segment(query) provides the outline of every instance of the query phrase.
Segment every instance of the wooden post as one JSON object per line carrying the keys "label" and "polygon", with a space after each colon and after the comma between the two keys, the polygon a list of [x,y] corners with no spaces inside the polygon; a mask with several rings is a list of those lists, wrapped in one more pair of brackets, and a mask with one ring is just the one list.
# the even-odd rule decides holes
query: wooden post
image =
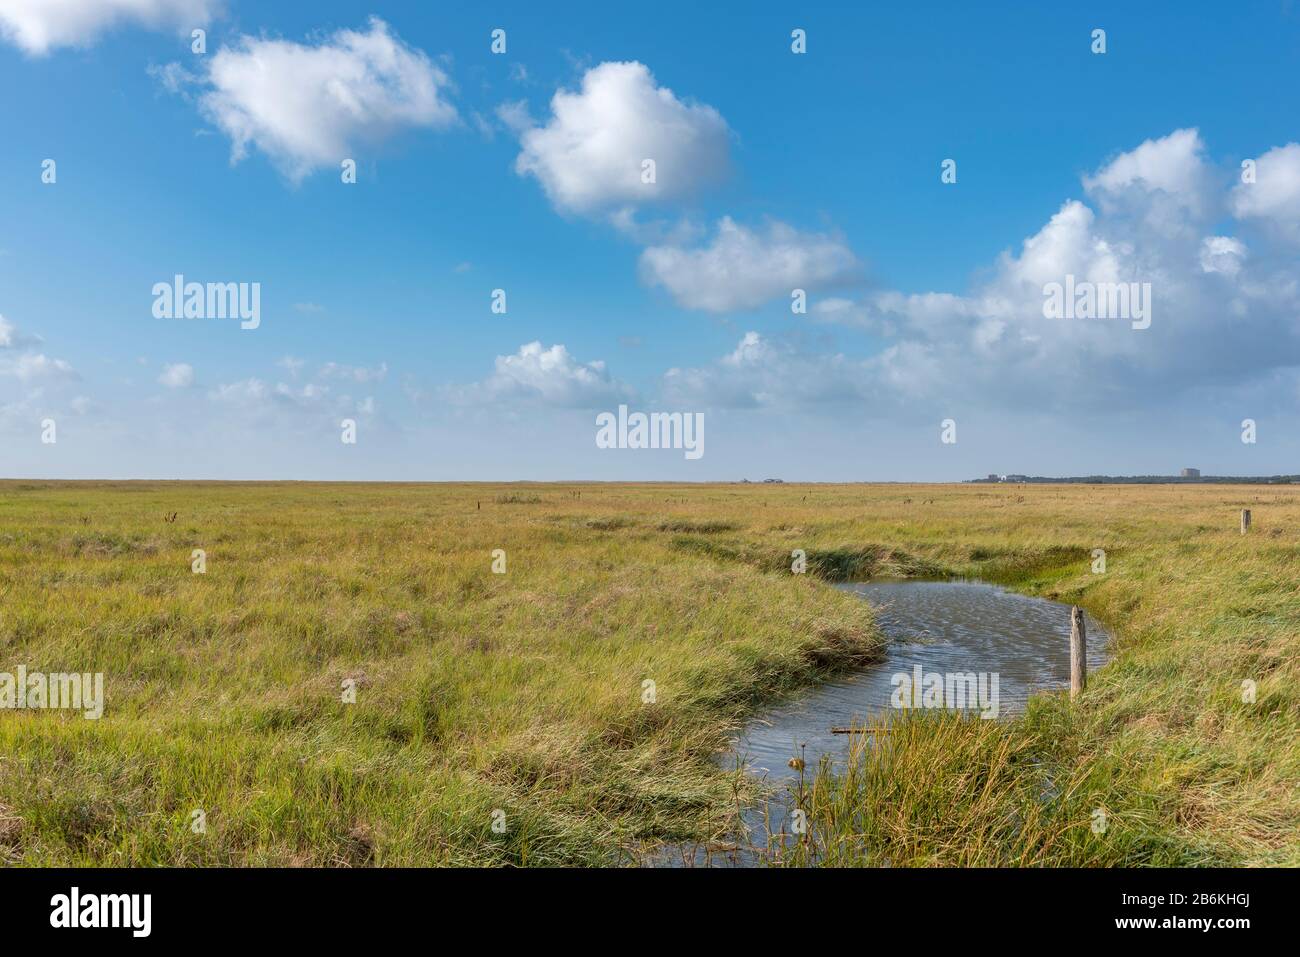
{"label": "wooden post", "polygon": [[1070,695],[1073,699],[1086,688],[1086,631],[1083,612],[1078,606],[1073,606],[1071,610],[1070,659]]}
{"label": "wooden post", "polygon": [[1242,509],[1241,514],[1240,530],[1242,534],[1247,533],[1251,523],[1251,509]]}

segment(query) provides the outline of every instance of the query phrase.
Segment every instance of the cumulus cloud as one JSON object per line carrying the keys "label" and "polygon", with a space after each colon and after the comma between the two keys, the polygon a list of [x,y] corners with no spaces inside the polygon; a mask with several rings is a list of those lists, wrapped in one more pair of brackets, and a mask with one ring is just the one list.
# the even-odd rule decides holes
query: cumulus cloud
{"label": "cumulus cloud", "polygon": [[1300,242],[1300,143],[1290,143],[1269,150],[1256,160],[1256,177],[1253,183],[1239,182],[1232,191],[1231,202],[1234,215],[1241,220],[1259,220],[1290,242]]}
{"label": "cumulus cloud", "polygon": [[640,256],[641,276],[646,283],[663,286],[684,307],[718,313],[756,307],[778,296],[789,297],[795,288],[811,291],[851,280],[860,268],[856,258],[844,242],[834,235],[802,232],[780,221],[769,221],[765,228],[751,229],[724,216],[708,245],[692,247],[672,244],[650,246]]}
{"label": "cumulus cloud", "polygon": [[1160,192],[1196,213],[1203,210],[1209,183],[1203,156],[1203,147],[1197,129],[1180,129],[1162,138],[1145,141],[1135,149],[1121,154],[1095,173],[1083,179],[1085,189],[1105,201],[1119,201],[1133,189],[1149,195]]}
{"label": "cumulus cloud", "polygon": [[[809,310],[815,319],[865,327],[889,337],[888,345],[867,363],[873,408],[894,408],[910,399],[925,398],[952,408],[976,395],[982,403],[1032,409],[1122,406],[1155,401],[1200,387],[1241,385],[1277,369],[1300,365],[1300,282],[1286,265],[1270,265],[1270,257],[1249,255],[1242,240],[1210,231],[1223,204],[1206,186],[1215,179],[1203,162],[1204,147],[1196,131],[1179,131],[1120,155],[1083,181],[1098,208],[1070,199],[1017,252],[1004,252],[985,279],[968,294],[880,292],[860,299],[823,300]],[[1065,282],[1071,275],[1075,282],[1151,283],[1151,327],[1137,330],[1125,319],[1045,319],[1045,284]]]}
{"label": "cumulus cloud", "polygon": [[603,361],[581,363],[560,343],[545,349],[539,341],[522,345],[516,354],[496,357],[494,373],[482,382],[446,390],[445,394],[452,401],[462,405],[473,405],[516,402],[523,404],[534,402],[560,408],[595,408],[627,400],[635,394],[629,387],[611,377]]}
{"label": "cumulus cloud", "polygon": [[[551,115],[544,125],[534,125],[521,104],[507,104],[498,109],[498,116],[520,136],[521,151],[514,166],[520,175],[535,175],[553,204],[562,211],[589,214],[655,201],[680,199],[726,177],[729,165],[730,130],[722,116],[711,106],[679,99],[669,88],[658,86],[648,67],[638,62],[607,62],[585,71],[579,91],[557,90],[551,102]],[[644,182],[643,162],[654,161],[654,183]]]}
{"label": "cumulus cloud", "polygon": [[[789,343],[748,332],[733,352],[704,367],[669,370],[661,385],[667,401],[705,406],[787,409],[835,402],[869,414],[950,414],[975,404],[1012,411],[1118,409],[1156,402],[1190,390],[1214,388],[1245,389],[1264,381],[1291,382],[1300,360],[1300,282],[1284,257],[1256,256],[1242,239],[1213,230],[1228,197],[1214,194],[1215,173],[1206,163],[1199,133],[1177,132],[1120,154],[1083,180],[1090,203],[1067,199],[1039,230],[1002,255],[968,293],[880,291],[859,297],[827,296],[810,304],[810,319],[864,329],[885,340],[878,352],[864,359],[812,354]],[[717,310],[781,295],[804,282],[766,280],[782,272],[759,243],[718,241],[696,256],[649,257],[650,279],[668,286],[680,303]],[[1078,283],[1150,283],[1152,324],[1136,330],[1130,320],[1045,319],[1045,287],[1071,277]],[[1273,226],[1286,221],[1285,159],[1269,155],[1275,193],[1232,201],[1239,214],[1267,216]]]}
{"label": "cumulus cloud", "polygon": [[606,62],[585,71],[578,90],[559,89],[551,100],[549,116],[541,124],[533,120],[524,101],[504,103],[497,108],[497,118],[520,138],[521,150],[514,165],[518,174],[535,176],[554,206],[562,212],[601,217],[644,249],[638,265],[644,282],[664,286],[681,306],[719,313],[753,307],[795,288],[818,289],[844,281],[857,272],[856,258],[837,236],[802,232],[776,220],[753,228],[723,217],[710,241],[700,225],[685,218],[641,220],[639,213],[646,204],[684,200],[729,175],[731,129],[714,107],[684,99],[658,83],[646,64],[634,62]]}
{"label": "cumulus cloud", "polygon": [[[407,127],[445,128],[457,121],[457,112],[448,100],[451,79],[422,52],[403,43],[381,19],[371,17],[366,31],[340,30],[316,45],[244,35],[206,60],[203,72],[193,79],[201,91],[198,100],[202,113],[232,139],[232,162],[243,160],[254,146],[268,157],[295,183],[323,166],[337,169],[344,159],[356,157],[357,148],[373,146]],[[158,71],[165,84],[177,84],[175,72]]]}
{"label": "cumulus cloud", "polygon": [[165,364],[162,371],[157,380],[163,386],[174,389],[187,388],[194,384],[194,369],[189,363],[176,363],[174,364]]}
{"label": "cumulus cloud", "polygon": [[222,7],[220,0],[5,0],[0,5],[0,35],[29,54],[41,57],[57,47],[89,45],[107,30],[127,23],[152,28],[178,28],[186,31],[207,24]]}

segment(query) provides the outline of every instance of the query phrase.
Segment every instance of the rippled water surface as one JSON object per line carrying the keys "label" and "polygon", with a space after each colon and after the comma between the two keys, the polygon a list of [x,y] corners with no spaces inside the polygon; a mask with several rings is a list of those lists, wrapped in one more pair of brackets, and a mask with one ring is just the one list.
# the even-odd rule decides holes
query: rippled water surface
{"label": "rippled water surface", "polygon": [[[879,624],[890,641],[883,658],[859,672],[819,687],[807,695],[771,711],[745,729],[724,761],[729,767],[744,758],[751,772],[779,781],[795,774],[788,766],[789,759],[802,753],[810,769],[824,752],[840,759],[847,753],[850,735],[831,733],[831,727],[880,723],[890,717],[895,674],[913,675],[917,664],[927,673],[997,673],[999,710],[1003,716],[1023,710],[1028,696],[1040,690],[1069,686],[1069,606],[1014,593],[986,583],[905,581],[842,585],[875,606]],[[1085,616],[1090,671],[1104,663],[1107,635],[1092,618]]]}

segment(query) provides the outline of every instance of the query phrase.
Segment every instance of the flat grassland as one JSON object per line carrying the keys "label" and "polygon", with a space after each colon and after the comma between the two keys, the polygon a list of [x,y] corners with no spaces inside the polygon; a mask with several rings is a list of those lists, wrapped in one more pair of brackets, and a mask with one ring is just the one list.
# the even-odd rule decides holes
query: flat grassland
{"label": "flat grassland", "polygon": [[[1079,701],[1044,693],[1018,721],[985,722],[918,713],[840,776],[808,769],[809,836],[780,856],[780,864],[1300,865],[1300,486],[443,485],[0,481],[0,671],[103,672],[107,705],[99,721],[69,711],[0,710],[0,862],[30,865],[530,865],[631,863],[656,843],[725,837],[755,785],[713,761],[732,731],[780,697],[871,658],[882,644],[868,604],[826,583],[889,576],[971,575],[1086,607],[1115,634],[1113,663],[1094,674]],[[792,550],[807,551],[808,575],[790,573]],[[1106,549],[1106,573],[1090,571],[1094,548]],[[1250,533],[1237,532],[1240,508],[1255,512]],[[194,549],[206,552],[206,572],[192,571]],[[505,574],[493,572],[494,549],[504,550]]]}

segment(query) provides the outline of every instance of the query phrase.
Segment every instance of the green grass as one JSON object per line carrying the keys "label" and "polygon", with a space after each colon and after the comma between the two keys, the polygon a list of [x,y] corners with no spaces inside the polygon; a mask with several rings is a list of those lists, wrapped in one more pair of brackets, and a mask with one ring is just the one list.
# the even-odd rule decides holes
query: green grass
{"label": "green grass", "polygon": [[[708,840],[732,829],[737,780],[712,759],[742,723],[781,697],[873,656],[881,642],[867,604],[824,583],[878,575],[972,574],[1087,607],[1116,635],[1114,663],[1094,674],[1080,701],[1041,695],[1023,719],[1006,724],[915,716],[879,751],[863,753],[845,775],[816,774],[805,797],[813,833],[781,857],[785,864],[1300,864],[1300,702],[1296,689],[1300,610],[1300,490],[1232,487],[441,485],[0,482],[0,670],[103,671],[108,705],[98,722],[56,711],[0,711],[0,861],[32,865],[522,865],[622,863],[660,842]],[[1239,508],[1253,508],[1256,527],[1245,537],[1235,531]],[[1089,574],[1089,552],[1107,549],[1107,574]],[[789,574],[792,550],[806,551],[809,575]],[[1241,702],[1241,679],[1257,681],[1257,702]],[[192,550],[206,551],[207,573],[191,573]],[[1104,836],[1089,827],[1097,807],[1109,816]],[[506,551],[506,574],[492,573],[493,549]],[[206,833],[191,830],[192,811],[206,812]],[[356,704],[341,701],[343,680],[356,684]]]}

